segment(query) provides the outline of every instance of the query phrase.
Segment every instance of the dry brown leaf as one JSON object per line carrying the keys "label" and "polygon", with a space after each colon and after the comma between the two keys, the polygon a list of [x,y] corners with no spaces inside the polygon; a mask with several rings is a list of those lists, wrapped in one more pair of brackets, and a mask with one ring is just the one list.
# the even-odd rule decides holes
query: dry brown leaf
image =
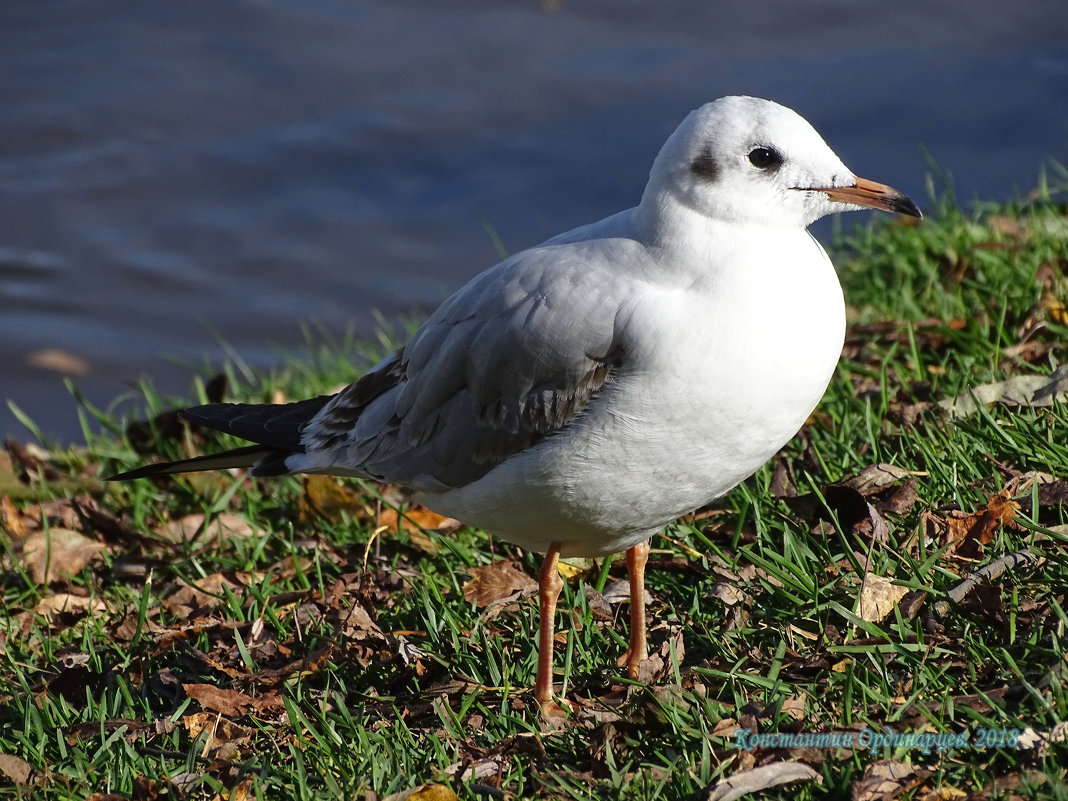
{"label": "dry brown leaf", "polygon": [[1050,292],[1045,292],[1039,302],[1039,306],[1057,324],[1063,326],[1068,326],[1068,306],[1060,299]]}
{"label": "dry brown leaf", "polygon": [[463,591],[464,598],[481,608],[515,595],[532,595],[538,591],[538,582],[523,571],[515,561],[506,560],[471,568],[467,572],[473,577],[464,584]]}
{"label": "dry brown leaf", "polygon": [[905,793],[917,787],[930,775],[930,771],[902,762],[884,760],[867,765],[863,776],[851,786],[851,801],[883,801],[902,797]]}
{"label": "dry brown leaf", "polygon": [[165,610],[174,614],[186,614],[196,608],[210,608],[221,602],[224,587],[233,592],[241,590],[241,585],[234,582],[221,573],[215,573],[197,580],[195,583],[185,583],[169,596],[160,601]]}
{"label": "dry brown leaf", "polygon": [[190,737],[195,739],[203,733],[207,734],[201,756],[225,759],[233,759],[240,756],[242,746],[247,744],[254,733],[253,729],[241,726],[214,712],[202,712],[183,716],[181,722],[186,729]]}
{"label": "dry brown leaf", "polygon": [[[877,542],[886,542],[889,538],[889,528],[884,518],[858,489],[844,484],[834,484],[823,487],[822,491],[826,505],[837,517],[839,523],[844,530],[851,531],[858,536]],[[829,520],[824,512],[823,517]]]}
{"label": "dry brown leaf", "polygon": [[196,539],[202,542],[210,539],[219,540],[231,538],[263,535],[263,531],[256,529],[242,516],[231,513],[223,513],[213,516],[205,526],[206,516],[200,513],[193,513],[178,519],[169,521],[155,532],[168,542],[188,542]]}
{"label": "dry brown leaf", "polygon": [[12,541],[21,540],[28,536],[30,530],[23,516],[7,494],[0,496],[0,525]]}
{"label": "dry brown leaf", "polygon": [[895,585],[890,578],[876,575],[872,573],[865,573],[857,604],[857,615],[863,620],[870,622],[879,622],[892,612],[894,607],[908,591],[906,587]]}
{"label": "dry brown leaf", "polygon": [[915,476],[927,476],[927,472],[919,471],[910,471],[888,464],[881,463],[869,466],[856,475],[843,480],[841,483],[856,490],[866,497],[895,483],[900,480]]}
{"label": "dry brown leaf", "polygon": [[983,555],[985,545],[991,542],[1000,527],[1018,528],[1016,517],[1020,510],[1020,504],[1010,498],[1006,490],[988,498],[988,503],[973,514],[959,511],[950,511],[943,522],[941,544],[950,544],[955,555],[964,559],[977,560]]}
{"label": "dry brown leaf", "polygon": [[107,605],[99,598],[78,596],[66,593],[56,593],[42,599],[33,610],[48,621],[55,615],[63,613],[81,613],[88,612],[94,615],[101,615],[108,611]]}
{"label": "dry brown leaf", "polygon": [[206,709],[218,712],[229,717],[238,717],[252,710],[259,712],[269,709],[279,710],[283,708],[283,704],[275,689],[258,698],[233,690],[202,683],[186,683],[182,685],[187,695]]}
{"label": "dry brown leaf", "polygon": [[359,603],[355,603],[348,611],[344,619],[343,633],[349,638],[360,641],[370,638],[385,638],[384,633],[371,617],[370,613]]}
{"label": "dry brown leaf", "polygon": [[795,695],[786,699],[783,703],[781,708],[781,712],[795,721],[800,721],[805,719],[805,701],[803,697]]}
{"label": "dry brown leaf", "polygon": [[919,499],[918,490],[918,483],[915,478],[910,478],[901,485],[894,488],[887,493],[883,495],[878,507],[881,512],[895,514],[903,516],[909,514]]}
{"label": "dry brown leaf", "polygon": [[1048,376],[1018,375],[1004,381],[995,382],[975,387],[954,398],[942,400],[937,404],[955,417],[968,416],[978,411],[976,401],[983,406],[998,404],[1013,406],[1047,406],[1068,400],[1068,365],[1063,365]]}
{"label": "dry brown leaf", "polygon": [[32,783],[34,770],[29,763],[16,756],[7,754],[0,754],[0,774],[4,775],[12,782],[17,785],[24,785]]}
{"label": "dry brown leaf", "polygon": [[[672,676],[674,672],[674,665],[683,663],[685,659],[685,645],[682,630],[678,629],[665,640],[658,649],[639,664],[638,679],[643,684],[652,685],[664,679]],[[619,656],[617,663],[620,667],[626,664],[626,654]]]}
{"label": "dry brown leaf", "polygon": [[784,761],[766,765],[747,771],[740,772],[724,778],[712,785],[706,797],[707,801],[735,801],[749,794],[784,784],[802,782],[815,782],[822,785],[822,776],[810,767],[801,763]]}
{"label": "dry brown leaf", "polygon": [[739,727],[738,720],[731,718],[727,718],[719,721],[715,726],[711,732],[712,736],[721,737],[733,738],[735,732]]}
{"label": "dry brown leaf", "polygon": [[24,540],[21,557],[22,561],[34,581],[39,584],[45,584],[61,578],[71,578],[76,575],[95,557],[107,547],[103,544],[92,540],[73,530],[57,527],[32,534]]}
{"label": "dry brown leaf", "polygon": [[747,600],[748,596],[745,592],[733,585],[722,582],[717,582],[710,591],[709,595],[718,599],[726,605],[731,606],[739,604]]}

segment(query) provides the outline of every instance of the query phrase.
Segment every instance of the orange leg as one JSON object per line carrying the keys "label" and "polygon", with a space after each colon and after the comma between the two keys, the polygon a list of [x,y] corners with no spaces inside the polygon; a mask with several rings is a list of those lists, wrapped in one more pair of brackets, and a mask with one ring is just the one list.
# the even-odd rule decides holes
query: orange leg
{"label": "orange leg", "polygon": [[622,661],[626,662],[628,677],[637,678],[639,674],[639,666],[647,655],[644,578],[646,565],[650,551],[649,541],[644,541],[628,549],[626,556],[630,588],[630,646]]}
{"label": "orange leg", "polygon": [[537,676],[535,687],[535,698],[544,712],[552,706],[554,629],[556,607],[558,598],[563,586],[563,582],[558,571],[558,566],[561,543],[553,542],[546,554],[539,577],[540,624]]}

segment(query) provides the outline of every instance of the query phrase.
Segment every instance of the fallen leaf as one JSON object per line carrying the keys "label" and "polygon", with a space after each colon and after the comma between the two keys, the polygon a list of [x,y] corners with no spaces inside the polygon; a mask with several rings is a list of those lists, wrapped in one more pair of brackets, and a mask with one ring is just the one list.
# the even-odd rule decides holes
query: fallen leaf
{"label": "fallen leaf", "polygon": [[940,401],[938,405],[956,417],[968,416],[975,413],[978,408],[977,403],[986,406],[997,404],[1016,406],[1048,406],[1068,400],[1068,365],[1062,365],[1049,376],[1019,375],[1006,380],[978,386],[970,389],[954,398]]}
{"label": "fallen leaf", "polygon": [[407,535],[413,544],[425,553],[436,553],[438,549],[433,540],[426,535],[425,531],[449,531],[457,529],[463,525],[459,521],[439,514],[425,507],[413,504],[407,507],[402,515],[393,507],[382,508],[378,523],[390,530]]}
{"label": "fallen leaf", "polygon": [[186,583],[180,579],[182,585],[173,593],[161,601],[162,606],[169,612],[178,615],[186,615],[193,610],[199,608],[211,608],[222,602],[224,587],[232,592],[241,590],[241,585],[231,580],[226,576],[220,573],[215,573],[199,579],[194,583]]}
{"label": "fallen leaf", "polygon": [[907,792],[917,787],[930,775],[930,771],[902,762],[890,760],[884,760],[867,765],[861,778],[853,783],[850,789],[851,801],[881,801],[900,798]]}
{"label": "fallen leaf", "polygon": [[710,591],[709,595],[718,599],[729,607],[746,601],[748,597],[746,593],[733,585],[722,582],[717,582]]}
{"label": "fallen leaf", "polygon": [[7,754],[0,754],[0,772],[16,785],[25,785],[30,783],[34,773],[32,766],[27,762],[16,756]]}
{"label": "fallen leaf", "polygon": [[1059,743],[1068,740],[1068,721],[1061,721],[1050,730],[1046,732],[1039,732],[1030,727],[1026,727],[1020,734],[1016,746],[1021,749],[1032,749],[1036,751],[1036,756],[1041,758],[1049,755],[1051,743]]}
{"label": "fallen leaf", "polygon": [[34,443],[23,444],[11,439],[4,441],[4,446],[13,462],[32,481],[37,481],[43,478],[51,482],[59,482],[63,477],[50,463],[52,458],[50,453]]}
{"label": "fallen leaf", "polygon": [[772,497],[777,499],[797,496],[796,482],[793,475],[792,464],[786,459],[781,457],[776,460],[771,481],[769,486],[769,490]]}
{"label": "fallen leaf", "polygon": [[463,585],[463,594],[465,599],[481,608],[515,595],[532,595],[538,591],[538,582],[522,570],[515,561],[505,560],[471,568],[466,571],[473,577]]}
{"label": "fallen leaf", "polygon": [[240,754],[240,747],[248,743],[254,733],[253,729],[241,726],[214,712],[202,712],[183,716],[181,722],[191,738],[195,739],[206,733],[201,756],[228,759],[237,758]]}
{"label": "fallen leaf", "polygon": [[951,545],[955,555],[963,559],[977,560],[981,557],[985,546],[992,541],[999,528],[1004,527],[1018,528],[1016,518],[1020,510],[1020,504],[1010,498],[1006,490],[988,498],[987,504],[973,513],[950,511],[944,519],[944,527],[941,543]]}
{"label": "fallen leaf", "polygon": [[572,581],[585,574],[594,566],[594,560],[577,557],[569,557],[558,562],[558,571],[565,581]]}
{"label": "fallen leaf", "polygon": [[23,516],[8,495],[2,495],[0,499],[0,525],[7,534],[11,541],[21,540],[28,536],[29,529]]}
{"label": "fallen leaf", "polygon": [[267,709],[279,710],[283,708],[283,704],[276,691],[272,690],[263,696],[256,698],[241,692],[203,683],[187,683],[182,685],[187,695],[206,709],[218,712],[229,717],[238,717],[247,713],[251,710],[260,711]]}
{"label": "fallen leaf", "polygon": [[[685,645],[681,628],[667,638],[658,649],[639,664],[639,672],[638,679],[642,684],[651,685],[673,675],[675,664],[682,664],[685,659]],[[627,662],[625,653],[617,661],[617,665],[621,667]]]}
{"label": "fallen leaf", "polygon": [[893,488],[882,496],[877,508],[883,513],[897,514],[903,516],[909,514],[919,499],[918,492],[918,481],[914,478],[910,478],[903,484]]}
{"label": "fallen leaf", "polygon": [[456,795],[447,785],[433,785],[425,784],[408,790],[390,794],[382,799],[382,801],[459,801]]}
{"label": "fallen leaf", "polygon": [[22,550],[21,559],[34,581],[39,584],[45,584],[61,578],[73,578],[96,556],[107,547],[104,544],[94,541],[73,530],[55,527],[44,531],[36,532],[25,539]]}
{"label": "fallen leaf", "polygon": [[909,471],[890,464],[881,463],[866,467],[857,475],[844,479],[841,484],[856,490],[866,497],[899,481],[914,476],[925,476],[929,474],[923,471]]}
{"label": "fallen leaf", "polygon": [[473,764],[466,760],[449,765],[444,770],[445,775],[456,778],[466,783],[478,782],[504,775],[507,769],[510,760],[503,756],[496,756],[477,760]]}
{"label": "fallen leaf", "polygon": [[598,592],[592,586],[586,585],[585,592],[588,608],[593,619],[608,622],[613,620],[614,616],[611,605],[602,594]]}
{"label": "fallen leaf", "polygon": [[34,608],[35,612],[50,621],[55,615],[65,613],[80,613],[89,612],[95,615],[101,615],[108,611],[107,605],[100,598],[79,596],[66,593],[55,593],[44,598]]}
{"label": "fallen leaf", "polygon": [[878,542],[886,542],[889,537],[889,528],[883,516],[869,503],[861,492],[854,488],[843,484],[835,484],[824,487],[822,491],[827,508],[837,516],[838,521],[844,530],[851,531],[861,537]]}
{"label": "fallen leaf", "polygon": [[[611,582],[606,586],[602,595],[605,602],[611,606],[617,605],[621,603],[629,603],[631,599],[630,583],[628,579],[620,579]],[[650,597],[648,591],[646,591],[644,601],[647,606],[650,601]]]}
{"label": "fallen leaf", "polygon": [[822,776],[812,768],[802,763],[785,761],[774,763],[734,774],[718,781],[710,787],[706,801],[735,801],[747,795],[788,783],[811,782],[822,784]]}
{"label": "fallen leaf", "polygon": [[411,532],[411,523],[421,529],[430,530],[437,530],[449,528],[460,524],[453,519],[439,514],[425,507],[414,505],[410,505],[401,516],[396,509],[390,508],[383,509],[379,520],[380,524],[398,531]]}
{"label": "fallen leaf", "polygon": [[230,538],[257,536],[263,535],[263,531],[255,528],[242,516],[231,513],[222,513],[214,516],[209,520],[203,513],[193,513],[178,519],[170,520],[155,532],[166,541],[176,543],[196,540],[203,541],[210,539],[219,540]]}
{"label": "fallen leaf", "polygon": [[362,497],[350,487],[342,483],[336,478],[326,475],[309,475],[304,477],[302,493],[298,505],[300,523],[308,524],[319,518],[335,523],[340,523],[345,515],[355,518],[365,517],[370,515]]}
{"label": "fallen leaf", "polygon": [[366,609],[360,603],[354,603],[350,608],[345,616],[343,630],[345,636],[357,641],[361,641],[370,638],[378,638],[385,639],[385,635]]}
{"label": "fallen leaf", "polygon": [[781,706],[781,712],[788,717],[796,721],[804,720],[806,716],[804,698],[798,695],[794,695],[786,699]]}
{"label": "fallen leaf", "polygon": [[726,718],[719,721],[714,727],[711,733],[711,736],[733,738],[735,732],[739,727],[738,721],[733,718]]}
{"label": "fallen leaf", "polygon": [[870,622],[879,622],[892,612],[894,607],[908,591],[906,587],[894,584],[890,578],[876,575],[872,573],[865,573],[857,604],[857,614],[863,620]]}

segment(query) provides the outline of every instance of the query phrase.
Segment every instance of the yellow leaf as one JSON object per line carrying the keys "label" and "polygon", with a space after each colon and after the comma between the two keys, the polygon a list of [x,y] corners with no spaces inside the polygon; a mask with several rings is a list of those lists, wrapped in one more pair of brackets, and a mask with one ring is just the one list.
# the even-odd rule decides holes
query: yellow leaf
{"label": "yellow leaf", "polygon": [[891,579],[873,574],[868,572],[864,577],[860,594],[858,598],[857,613],[860,618],[869,622],[878,622],[890,614],[896,604],[907,592],[907,588],[893,584]]}
{"label": "yellow leaf", "polygon": [[382,799],[382,801],[458,801],[457,795],[446,785],[428,785],[424,784],[412,789],[391,794]]}

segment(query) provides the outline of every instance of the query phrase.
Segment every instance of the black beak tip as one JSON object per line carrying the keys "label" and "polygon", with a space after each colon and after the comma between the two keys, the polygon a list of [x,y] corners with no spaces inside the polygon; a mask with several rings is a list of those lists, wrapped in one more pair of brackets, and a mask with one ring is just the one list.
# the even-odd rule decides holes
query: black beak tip
{"label": "black beak tip", "polygon": [[890,210],[894,212],[914,217],[921,220],[924,216],[918,206],[909,198],[902,194],[893,199]]}

